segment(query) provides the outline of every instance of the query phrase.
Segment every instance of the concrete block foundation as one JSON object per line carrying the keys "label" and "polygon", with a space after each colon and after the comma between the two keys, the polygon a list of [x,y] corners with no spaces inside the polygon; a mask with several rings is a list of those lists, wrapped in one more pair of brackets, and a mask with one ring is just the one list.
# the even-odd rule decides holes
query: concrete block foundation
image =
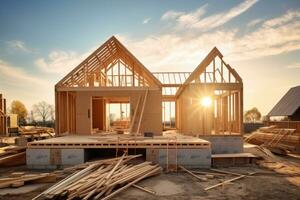
{"label": "concrete block foundation", "polygon": [[178,165],[182,165],[188,168],[209,168],[211,165],[211,149],[209,148],[206,148],[202,149],[177,149],[177,156],[176,153],[176,149],[147,149],[146,152],[146,159],[147,161],[151,161],[155,163],[157,163],[164,167],[168,164],[169,165]]}
{"label": "concrete block foundation", "polygon": [[243,153],[243,136],[239,135],[234,136],[234,135],[223,136],[221,135],[215,135],[211,136],[200,136],[200,138],[209,141],[211,144],[211,148],[212,154],[224,154],[239,153]]}
{"label": "concrete block foundation", "polygon": [[[88,157],[86,149],[37,149],[27,149],[26,153],[27,167],[31,169],[54,169],[59,168],[63,166],[69,166],[84,163]],[[175,149],[146,149],[146,160],[154,162],[159,164],[164,167],[168,164],[170,166],[178,164],[178,165],[182,165],[188,168],[209,168],[211,165],[211,148],[205,148],[201,149],[177,149],[177,154]]]}
{"label": "concrete block foundation", "polygon": [[27,167],[31,169],[54,169],[59,168],[62,166],[69,166],[84,163],[85,161],[84,149],[27,149],[26,152],[26,157]]}

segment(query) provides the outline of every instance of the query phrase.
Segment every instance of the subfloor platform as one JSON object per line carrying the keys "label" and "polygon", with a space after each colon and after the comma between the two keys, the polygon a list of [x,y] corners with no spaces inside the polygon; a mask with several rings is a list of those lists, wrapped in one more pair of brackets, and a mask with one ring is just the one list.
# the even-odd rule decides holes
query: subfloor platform
{"label": "subfloor platform", "polygon": [[163,136],[145,137],[139,136],[135,137],[127,135],[115,135],[101,136],[87,135],[83,136],[75,135],[68,135],[44,140],[31,142],[27,144],[26,158],[27,166],[30,168],[40,169],[55,168],[83,163],[89,161],[90,157],[93,156],[102,159],[108,152],[112,157],[123,150],[127,150],[128,153],[138,154],[142,153],[145,159],[152,162],[160,164],[162,166],[172,166],[183,165],[187,167],[197,168],[202,167],[206,168],[211,166],[211,146],[210,142],[202,139],[190,136]]}
{"label": "subfloor platform", "polygon": [[65,148],[85,148],[130,148],[159,148],[157,149],[166,148],[174,149],[177,148],[181,149],[198,148],[210,148],[210,142],[206,141],[206,140],[190,136],[184,136],[178,135],[175,137],[162,136],[146,137],[138,136],[136,137],[128,135],[114,135],[104,136],[96,135],[98,136],[90,135],[69,135],[65,136],[47,139],[44,140],[31,142],[27,144],[27,148]]}

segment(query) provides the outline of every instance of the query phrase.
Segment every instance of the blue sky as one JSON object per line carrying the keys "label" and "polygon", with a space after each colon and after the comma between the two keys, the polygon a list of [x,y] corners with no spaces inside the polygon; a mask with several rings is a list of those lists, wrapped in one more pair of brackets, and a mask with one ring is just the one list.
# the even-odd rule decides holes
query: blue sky
{"label": "blue sky", "polygon": [[152,71],[192,71],[213,47],[217,46],[224,56],[224,60],[232,66],[243,78],[245,89],[245,109],[257,106],[265,115],[279,99],[289,88],[300,84],[300,1],[263,0],[233,1],[109,1],[27,1],[1,0],[0,12],[0,92],[4,94],[9,103],[13,100],[18,99],[24,102],[29,109],[35,103],[42,100],[54,104],[54,84],[112,35],[116,36],[122,42]]}

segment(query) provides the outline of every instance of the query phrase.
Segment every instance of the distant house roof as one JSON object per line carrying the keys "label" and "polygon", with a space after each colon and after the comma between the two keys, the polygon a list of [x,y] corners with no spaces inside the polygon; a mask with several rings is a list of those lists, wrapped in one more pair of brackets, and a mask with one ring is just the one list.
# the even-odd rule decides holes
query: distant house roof
{"label": "distant house roof", "polygon": [[300,106],[300,86],[296,86],[296,87],[291,88],[280,100],[273,108],[269,113],[268,116],[292,116],[297,110]]}

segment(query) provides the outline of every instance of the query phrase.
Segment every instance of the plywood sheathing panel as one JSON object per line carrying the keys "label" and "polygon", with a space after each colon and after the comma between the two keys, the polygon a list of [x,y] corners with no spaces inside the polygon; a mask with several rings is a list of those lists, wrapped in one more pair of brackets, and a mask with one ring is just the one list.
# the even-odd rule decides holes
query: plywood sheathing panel
{"label": "plywood sheathing panel", "polygon": [[[145,90],[132,91],[124,90],[120,90],[118,91],[89,91],[91,92],[85,91],[77,92],[77,100],[76,102],[77,106],[76,120],[77,124],[76,131],[77,134],[91,134],[92,126],[92,118],[88,116],[88,110],[91,110],[91,102],[92,97],[98,97],[96,96],[107,97],[128,97],[130,102],[131,114],[131,118],[136,108],[138,99],[140,95],[144,95]],[[141,124],[140,132],[152,132],[156,135],[162,135],[162,128],[161,119],[162,115],[161,104],[162,98],[160,88],[155,90],[149,90],[148,97],[150,100],[146,102],[143,117]]]}

